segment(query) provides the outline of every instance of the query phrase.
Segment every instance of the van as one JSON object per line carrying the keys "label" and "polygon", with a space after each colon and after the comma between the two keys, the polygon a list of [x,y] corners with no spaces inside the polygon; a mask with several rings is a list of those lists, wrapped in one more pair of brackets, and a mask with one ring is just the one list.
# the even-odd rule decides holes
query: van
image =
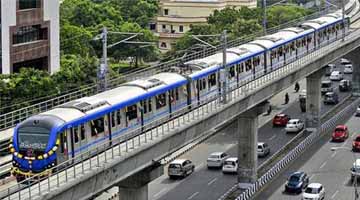
{"label": "van", "polygon": [[324,104],[337,104],[339,102],[337,93],[333,92],[327,92],[324,97]]}
{"label": "van", "polygon": [[343,75],[342,72],[338,71],[333,71],[330,76],[330,80],[335,81],[339,81],[343,79]]}
{"label": "van", "polygon": [[324,94],[328,92],[332,92],[333,91],[332,82],[330,81],[322,81],[321,84],[321,93]]}
{"label": "van", "polygon": [[174,178],[175,177],[184,177],[194,172],[195,166],[190,160],[186,159],[176,159],[169,164],[168,171],[168,175],[170,179]]}

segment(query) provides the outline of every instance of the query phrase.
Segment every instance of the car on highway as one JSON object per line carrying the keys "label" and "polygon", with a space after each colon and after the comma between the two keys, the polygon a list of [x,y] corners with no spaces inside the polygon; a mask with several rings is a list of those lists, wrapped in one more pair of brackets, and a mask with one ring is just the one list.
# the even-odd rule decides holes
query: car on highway
{"label": "car on highway", "polygon": [[359,105],[356,110],[355,116],[360,116],[360,105]]}
{"label": "car on highway", "polygon": [[304,129],[304,124],[302,120],[298,119],[291,119],[286,125],[285,130],[287,133],[294,132],[298,132]]}
{"label": "car on highway", "polygon": [[352,87],[351,85],[351,81],[346,79],[344,79],[340,81],[339,86],[339,91],[344,92],[346,91],[350,91]]}
{"label": "car on highway", "polygon": [[352,146],[352,150],[355,152],[360,151],[360,135],[356,136],[356,137],[353,141]]}
{"label": "car on highway", "polygon": [[343,73],[340,71],[333,71],[330,76],[330,80],[335,81],[339,81],[343,79]]}
{"label": "car on highway", "polygon": [[336,65],[334,64],[328,64],[325,68],[326,72],[325,70],[325,74],[326,76],[330,76],[332,71],[336,68]]}
{"label": "car on highway", "polygon": [[321,94],[324,94],[328,92],[332,92],[333,91],[332,82],[328,80],[325,80],[321,82]]}
{"label": "car on highway", "polygon": [[344,71],[343,69],[344,74],[352,74],[353,72],[353,68],[352,64],[346,64],[344,67]]}
{"label": "car on highway", "polygon": [[227,158],[224,163],[222,168],[222,172],[225,174],[226,173],[237,173],[238,167],[238,158],[236,157],[229,157],[231,158]]}
{"label": "car on highway", "polygon": [[207,166],[209,169],[212,168],[218,168],[223,166],[224,161],[228,158],[229,158],[229,155],[227,153],[223,152],[214,152],[210,154],[207,160]]}
{"label": "car on highway", "polygon": [[341,57],[340,62],[342,65],[351,64],[351,63],[348,59],[342,58]]}
{"label": "car on highway", "polygon": [[317,183],[310,183],[306,188],[303,194],[303,200],[321,200],[325,199],[325,188],[321,185],[323,184]]}
{"label": "car on highway", "polygon": [[337,125],[333,133],[332,134],[332,141],[345,141],[349,136],[349,131],[347,126],[345,125]]}
{"label": "car on highway", "polygon": [[351,181],[354,181],[355,178],[359,178],[360,176],[360,159],[356,159],[351,169]]}
{"label": "car on highway", "polygon": [[339,102],[339,98],[336,92],[327,92],[324,97],[324,101],[323,99],[324,104],[337,104]]}
{"label": "car on highway", "polygon": [[263,142],[258,142],[257,153],[258,156],[260,157],[264,157],[270,154],[270,149],[267,143]]}
{"label": "car on highway", "polygon": [[177,177],[185,177],[188,175],[189,175],[194,172],[195,168],[195,166],[190,160],[186,159],[176,159],[169,164],[168,171],[168,175],[170,179]]}
{"label": "car on highway", "polygon": [[282,113],[278,114],[276,114],[273,119],[272,124],[273,122],[273,126],[286,126],[286,125],[290,119],[289,115]]}
{"label": "car on highway", "polygon": [[291,174],[287,180],[286,184],[285,185],[285,192],[290,193],[301,193],[303,189],[305,189],[307,186],[309,182],[309,178],[307,174],[304,172],[295,172]]}

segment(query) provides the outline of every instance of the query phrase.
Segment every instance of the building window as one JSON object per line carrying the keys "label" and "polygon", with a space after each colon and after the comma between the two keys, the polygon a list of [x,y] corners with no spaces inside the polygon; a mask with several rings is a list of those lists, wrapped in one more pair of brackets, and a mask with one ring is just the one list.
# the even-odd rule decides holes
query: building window
{"label": "building window", "polygon": [[35,25],[33,26],[26,26],[20,27],[14,32],[13,37],[13,44],[17,44],[30,42],[34,41],[47,39],[47,28],[43,29],[39,26],[41,25]]}
{"label": "building window", "polygon": [[167,46],[165,42],[162,42],[160,46],[162,48],[166,48]]}
{"label": "building window", "polygon": [[183,26],[181,24],[179,27],[179,32],[183,32],[184,30],[183,31]]}
{"label": "building window", "polygon": [[164,23],[162,26],[162,29],[166,29],[166,25]]}
{"label": "building window", "polygon": [[19,8],[20,10],[27,9],[40,8],[40,0],[19,0]]}
{"label": "building window", "polygon": [[168,15],[169,14],[169,10],[168,9],[164,9],[164,15]]}
{"label": "building window", "polygon": [[150,30],[155,30],[156,29],[156,25],[157,24],[153,23],[151,24],[150,25]]}

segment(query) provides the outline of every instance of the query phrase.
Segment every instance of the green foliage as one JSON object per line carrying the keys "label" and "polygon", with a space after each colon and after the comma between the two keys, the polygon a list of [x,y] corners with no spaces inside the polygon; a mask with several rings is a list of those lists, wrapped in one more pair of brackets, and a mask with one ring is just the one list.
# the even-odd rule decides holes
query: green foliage
{"label": "green foliage", "polygon": [[[262,18],[263,10],[260,8],[254,8],[242,7],[238,9],[234,8],[226,8],[222,10],[217,10],[208,17],[208,24],[204,25],[195,25],[191,27],[191,31],[186,34],[180,39],[177,42],[174,49],[166,55],[170,57],[177,57],[177,53],[190,48],[197,42],[191,36],[191,34],[198,35],[218,34],[225,30],[229,33],[230,40],[241,37],[248,37],[256,33],[262,32]],[[311,11],[301,7],[293,5],[288,5],[284,6],[274,6],[267,9],[267,22],[268,20],[267,28],[274,27],[310,14],[311,14]],[[215,45],[219,43],[219,38],[210,38],[205,41]]]}

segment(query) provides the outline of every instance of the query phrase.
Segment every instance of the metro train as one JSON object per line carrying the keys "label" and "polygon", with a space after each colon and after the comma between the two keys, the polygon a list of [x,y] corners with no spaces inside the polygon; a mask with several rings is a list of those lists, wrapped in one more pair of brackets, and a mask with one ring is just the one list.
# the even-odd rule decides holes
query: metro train
{"label": "metro train", "polygon": [[[10,150],[13,155],[13,165],[12,172],[19,182],[35,174],[41,174],[51,173],[51,168],[92,148],[98,144],[107,140],[110,146],[113,138],[121,134],[125,134],[129,131],[144,127],[153,121],[180,110],[191,109],[189,105],[196,105],[210,98],[216,98],[220,92],[220,69],[224,68],[222,64],[222,53],[218,53],[208,57],[187,62],[184,67],[174,68],[173,72],[164,72],[145,78],[125,83],[116,88],[88,97],[81,98],[28,118],[15,127]],[[349,31],[350,18],[346,17],[343,24],[341,12],[335,12],[306,22],[297,27],[287,28],[273,34],[258,38],[252,42],[228,49],[226,66],[229,72],[227,81],[231,88],[238,87],[246,81],[253,80],[313,51],[338,39]]]}

